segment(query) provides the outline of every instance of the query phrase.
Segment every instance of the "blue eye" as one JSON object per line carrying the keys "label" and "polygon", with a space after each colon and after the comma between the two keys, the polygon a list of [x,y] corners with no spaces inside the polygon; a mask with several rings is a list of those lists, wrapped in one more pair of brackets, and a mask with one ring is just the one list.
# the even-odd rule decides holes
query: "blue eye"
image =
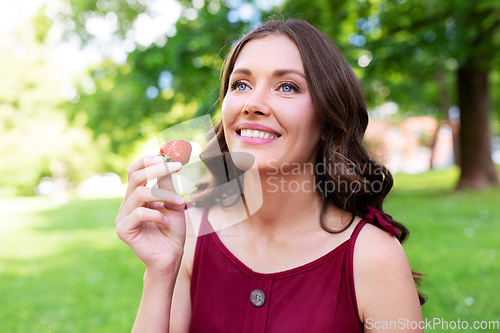
{"label": "blue eye", "polygon": [[295,84],[288,82],[281,84],[279,88],[282,92],[287,93],[299,92],[299,89]]}
{"label": "blue eye", "polygon": [[235,90],[240,91],[246,90],[247,86],[247,84],[240,81],[237,81],[231,84],[231,90]]}

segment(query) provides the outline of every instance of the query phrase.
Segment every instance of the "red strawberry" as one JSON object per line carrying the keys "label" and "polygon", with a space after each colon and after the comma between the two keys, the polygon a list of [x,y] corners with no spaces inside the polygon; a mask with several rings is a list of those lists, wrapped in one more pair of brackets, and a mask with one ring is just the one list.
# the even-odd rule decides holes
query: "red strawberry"
{"label": "red strawberry", "polygon": [[166,157],[168,162],[179,162],[183,165],[187,164],[189,161],[192,149],[190,143],[184,140],[174,140],[165,142],[162,146],[160,150],[160,154]]}

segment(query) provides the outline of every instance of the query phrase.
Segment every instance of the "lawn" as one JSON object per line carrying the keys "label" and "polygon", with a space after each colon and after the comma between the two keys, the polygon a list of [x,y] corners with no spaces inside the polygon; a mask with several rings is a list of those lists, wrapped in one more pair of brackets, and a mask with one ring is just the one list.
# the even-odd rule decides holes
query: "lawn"
{"label": "lawn", "polygon": [[[116,237],[114,227],[114,219],[121,201],[117,199],[74,201],[64,204],[56,204],[47,199],[35,198],[17,198],[0,200],[0,332],[12,333],[61,332],[130,332],[141,295],[143,266],[130,249]],[[491,189],[480,193],[472,192],[452,193],[453,185],[459,175],[456,169],[434,171],[419,175],[395,175],[396,187],[387,199],[385,210],[411,230],[411,236],[404,245],[413,269],[425,274],[422,290],[428,297],[428,301],[423,307],[424,318],[443,318],[447,321],[481,321],[500,320],[500,285],[497,281],[500,274],[500,190]],[[442,331],[438,325],[434,331]]]}
{"label": "lawn", "polygon": [[392,214],[395,219],[402,222],[410,229],[411,235],[404,246],[413,269],[425,274],[421,290],[428,296],[428,302],[422,307],[424,316],[429,319],[436,318],[447,321],[468,321],[470,326],[476,321],[500,321],[500,284],[498,280],[500,274],[500,189],[490,189],[480,193],[471,191],[463,192],[453,192],[453,186],[458,176],[458,169],[442,171],[434,171],[419,175],[396,175],[395,180],[397,186],[387,199],[385,209]]}

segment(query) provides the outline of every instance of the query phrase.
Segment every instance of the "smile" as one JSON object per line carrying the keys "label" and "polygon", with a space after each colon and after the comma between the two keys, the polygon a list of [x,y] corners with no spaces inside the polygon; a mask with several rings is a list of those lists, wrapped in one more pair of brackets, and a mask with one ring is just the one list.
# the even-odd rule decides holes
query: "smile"
{"label": "smile", "polygon": [[243,129],[237,131],[238,134],[242,137],[254,138],[267,139],[275,139],[281,136],[278,134],[268,132],[259,130]]}

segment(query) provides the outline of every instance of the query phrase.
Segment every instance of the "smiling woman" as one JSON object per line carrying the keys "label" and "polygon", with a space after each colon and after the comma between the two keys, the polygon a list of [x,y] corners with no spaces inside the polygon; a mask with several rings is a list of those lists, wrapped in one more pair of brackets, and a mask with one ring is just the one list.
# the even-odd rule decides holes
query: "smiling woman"
{"label": "smiling woman", "polygon": [[[422,316],[420,306],[424,299],[417,293],[409,263],[401,245],[409,231],[383,211],[382,204],[393,183],[391,174],[385,167],[372,160],[362,143],[368,120],[366,106],[357,79],[333,42],[326,36],[304,21],[292,20],[285,22],[272,20],[253,30],[237,42],[226,62],[221,87],[221,120],[215,127],[215,133],[200,156],[214,176],[209,182],[199,184],[194,204],[184,212],[183,201],[176,197],[172,185],[165,192],[164,205],[154,204],[147,210],[146,203],[157,201],[143,186],[147,179],[178,171],[179,167],[147,156],[129,167],[129,188],[117,218],[117,232],[146,264],[143,297],[134,328],[138,332],[233,332],[375,332],[378,328],[365,324],[377,321],[421,323]],[[225,173],[216,171],[223,166],[210,163],[210,156],[220,149],[227,160],[233,154],[251,154],[255,160],[260,178],[251,176],[235,161],[242,189],[241,196],[246,206],[259,197],[263,198],[261,207],[240,222],[223,229],[215,228],[224,214],[236,208],[223,204],[224,197],[213,200],[218,186],[229,181]],[[198,220],[199,232],[197,238],[186,237],[186,221]],[[400,325],[390,331],[423,331]]]}
{"label": "smiling woman", "polygon": [[319,115],[314,112],[312,99],[305,76],[300,54],[294,42],[287,37],[280,35],[273,35],[263,38],[259,38],[249,41],[239,54],[229,78],[229,87],[223,100],[221,113],[226,142],[231,153],[246,152],[255,156],[259,170],[263,175],[268,167],[268,162],[273,158],[278,160],[278,165],[287,162],[312,163],[316,156],[315,148],[320,138],[320,126]]}

